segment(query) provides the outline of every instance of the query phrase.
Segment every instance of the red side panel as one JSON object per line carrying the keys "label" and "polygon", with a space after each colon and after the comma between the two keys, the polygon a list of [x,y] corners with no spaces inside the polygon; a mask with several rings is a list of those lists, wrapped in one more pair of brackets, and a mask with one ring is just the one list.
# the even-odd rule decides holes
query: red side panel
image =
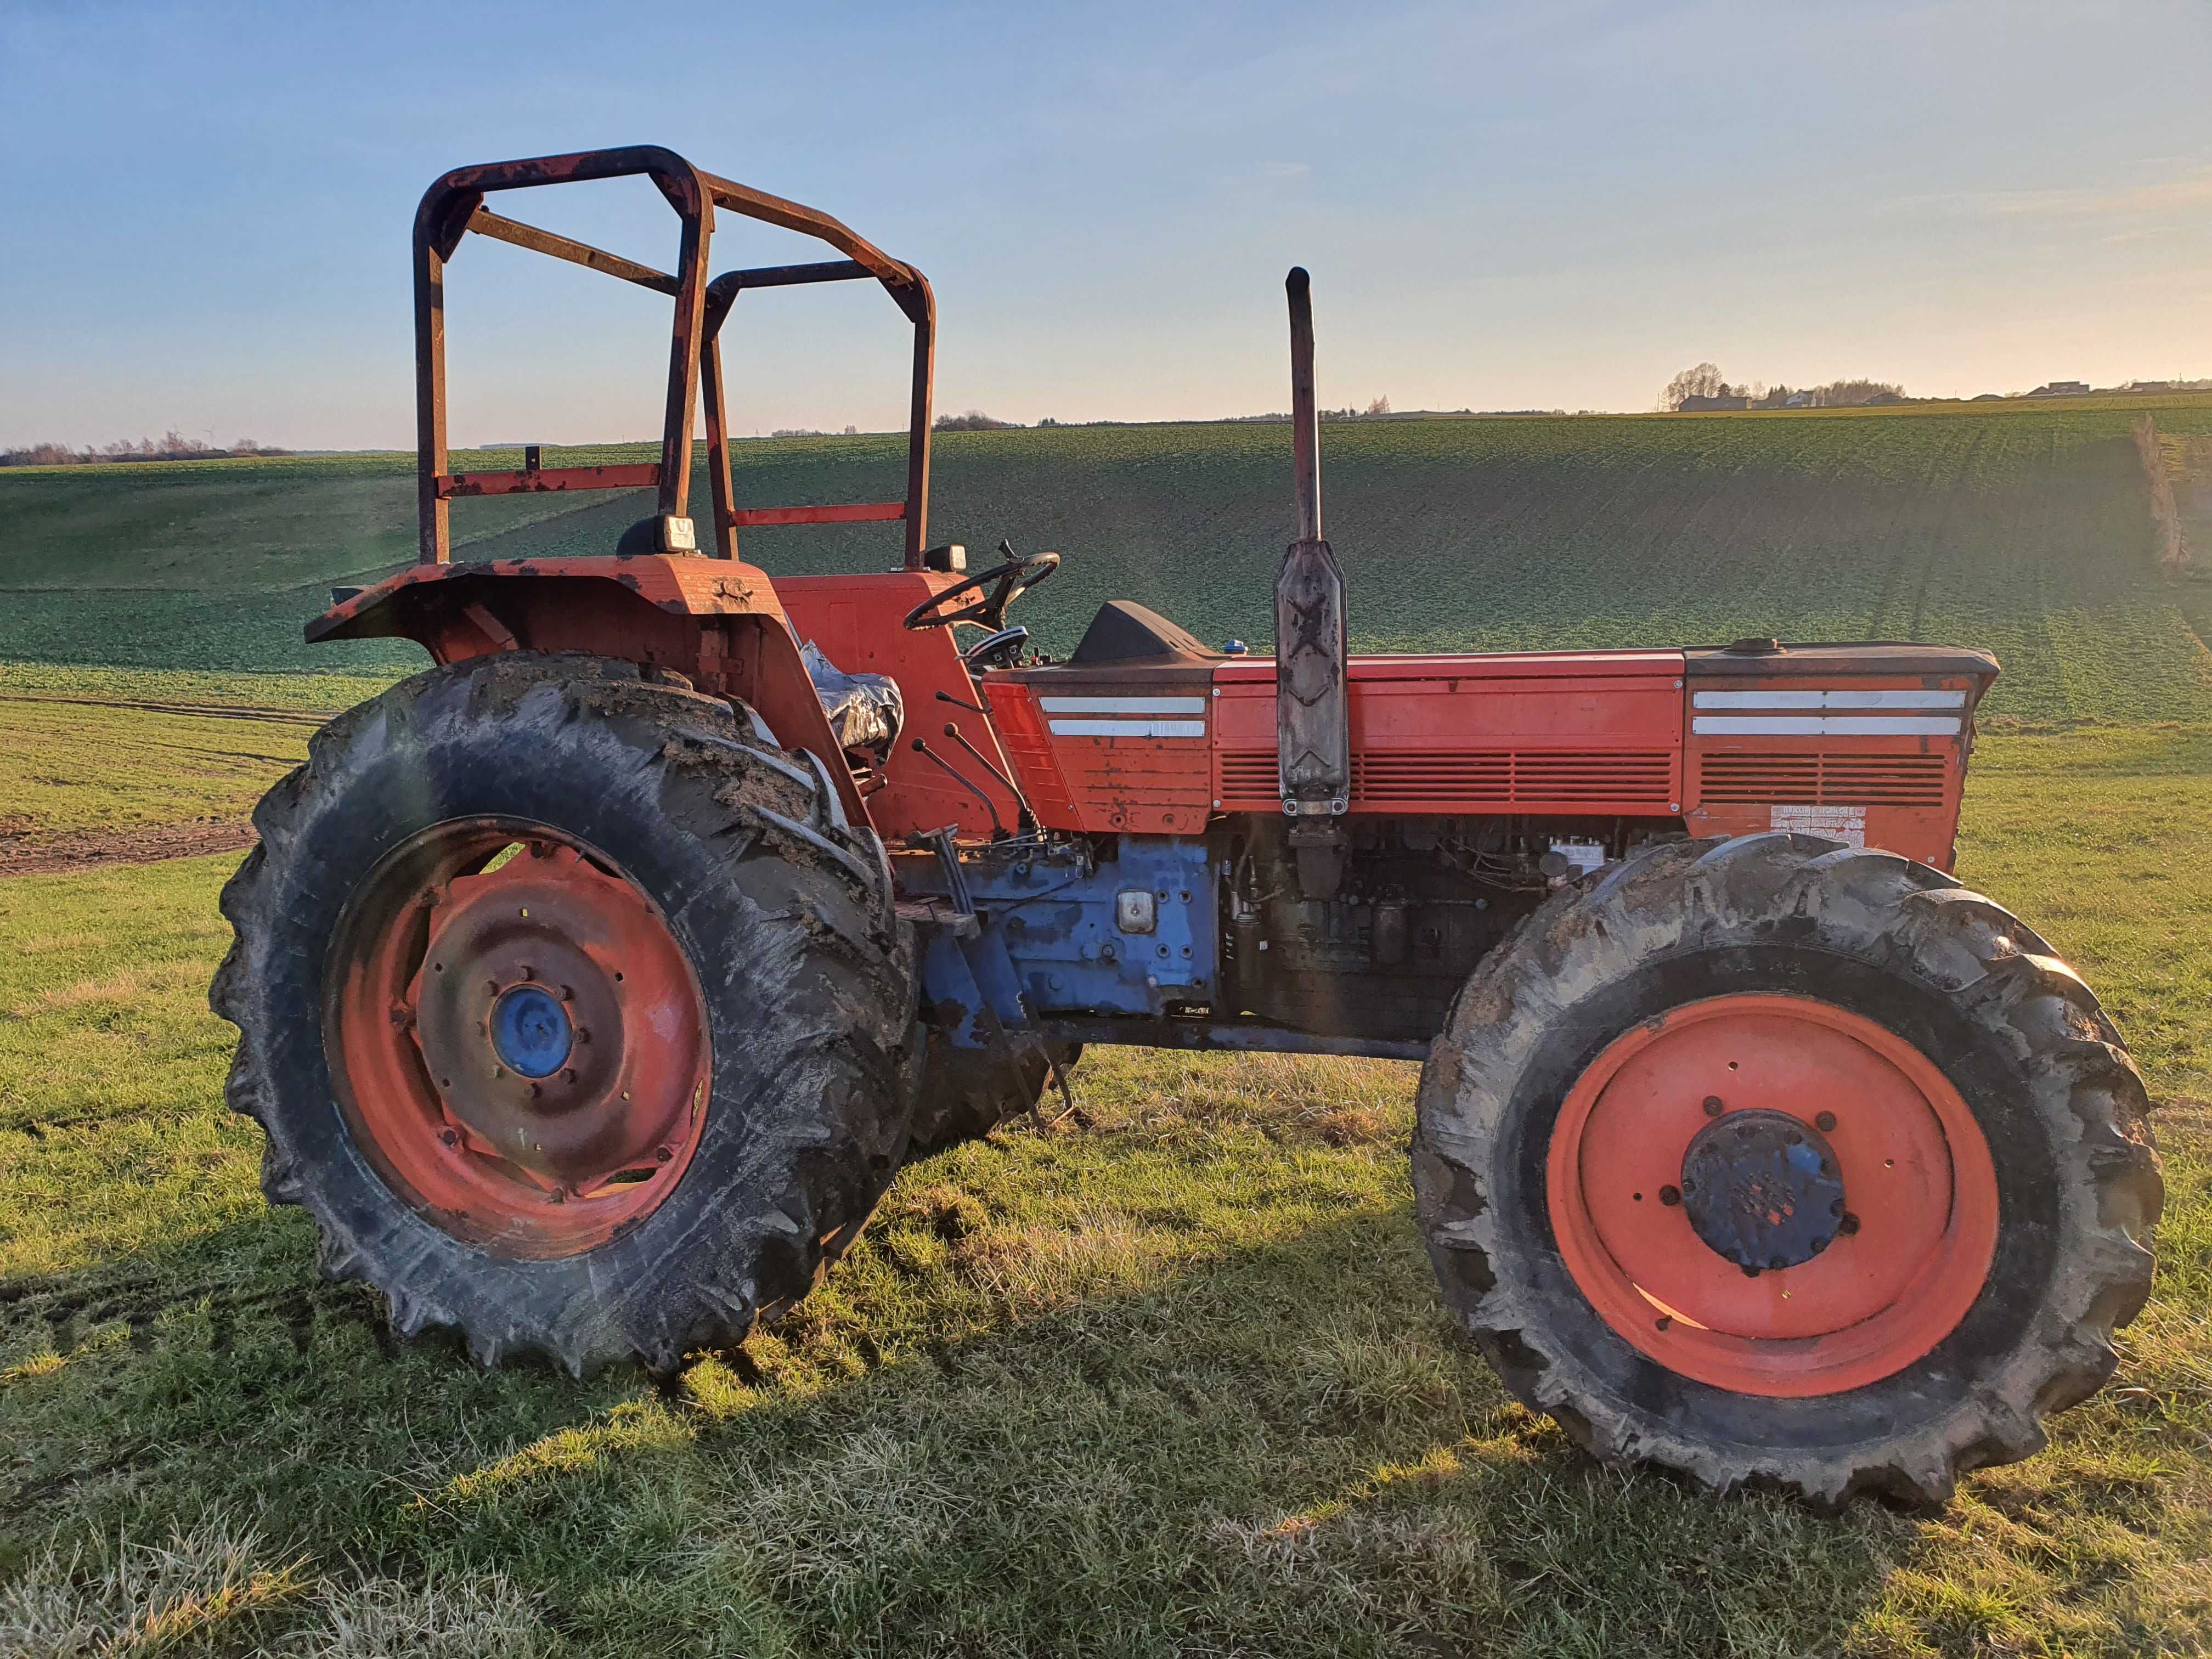
{"label": "red side panel", "polygon": [[1070,829],[1079,824],[1079,811],[1060,771],[1043,720],[1027,686],[994,680],[987,684],[987,701],[1014,776],[1020,782],[1039,821],[1051,828]]}
{"label": "red side panel", "polygon": [[1988,680],[1980,676],[1836,676],[1693,679],[1689,697],[1686,822],[1692,835],[1733,835],[1796,829],[1884,848],[1939,868],[1950,870],[1972,734],[1972,711]]}
{"label": "red side panel", "polygon": [[[846,672],[886,674],[899,683],[907,725],[884,772],[884,786],[867,798],[868,814],[879,835],[892,842],[913,832],[957,824],[964,836],[988,836],[991,817],[974,795],[912,745],[918,738],[990,798],[1007,828],[1016,822],[1012,797],[957,741],[943,733],[948,721],[1001,770],[1006,766],[990,720],[966,706],[978,700],[949,629],[906,630],[902,618],[916,605],[962,578],[935,572],[774,578],[774,589],[800,640],[812,640],[836,666]],[[938,701],[941,690],[959,702]]]}
{"label": "red side panel", "polygon": [[1085,672],[1042,670],[1019,678],[993,675],[985,683],[989,702],[1033,807],[1047,826],[1086,831],[1194,835],[1202,831],[1213,806],[1210,714],[1216,702],[1203,670],[1178,684],[1133,678],[1119,684]]}
{"label": "red side panel", "polygon": [[[1675,815],[1682,799],[1682,658],[1662,652],[1353,659],[1351,665],[1352,812]],[[1218,674],[1215,803],[1222,811],[1279,811],[1273,663],[1226,665]]]}

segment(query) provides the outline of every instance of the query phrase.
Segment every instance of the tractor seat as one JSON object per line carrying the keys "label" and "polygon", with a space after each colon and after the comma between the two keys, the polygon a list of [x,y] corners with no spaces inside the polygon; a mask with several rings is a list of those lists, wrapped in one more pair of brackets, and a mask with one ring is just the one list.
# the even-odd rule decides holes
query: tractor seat
{"label": "tractor seat", "polygon": [[835,737],[847,754],[869,754],[878,767],[885,762],[903,723],[902,697],[897,682],[888,676],[863,672],[848,673],[837,668],[811,639],[803,643],[800,655]]}
{"label": "tractor seat", "polygon": [[1211,649],[1183,628],[1144,605],[1127,600],[1109,600],[1099,607],[1082,640],[1066,663],[1073,668],[1121,665],[1207,664],[1225,659],[1224,653]]}

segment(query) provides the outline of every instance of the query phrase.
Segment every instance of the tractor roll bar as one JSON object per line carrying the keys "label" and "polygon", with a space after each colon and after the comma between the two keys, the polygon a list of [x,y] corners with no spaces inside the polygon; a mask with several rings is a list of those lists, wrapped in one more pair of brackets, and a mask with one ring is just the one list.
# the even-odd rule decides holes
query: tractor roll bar
{"label": "tractor roll bar", "polygon": [[[704,173],[672,151],[658,146],[639,146],[455,168],[432,185],[418,205],[413,239],[418,443],[418,541],[422,562],[450,560],[449,500],[458,496],[549,490],[655,488],[663,550],[691,550],[688,517],[693,408],[704,396],[719,555],[734,558],[738,526],[904,520],[906,568],[921,569],[927,525],[934,325],[933,296],[921,272],[886,255],[830,215]],[[599,270],[673,298],[674,308],[660,461],[648,464],[454,474],[448,471],[443,289],[445,268],[469,231]],[[915,326],[907,495],[902,502],[738,510],[732,501],[719,345],[720,328],[740,289],[866,277],[880,282]],[[643,174],[651,179],[682,221],[678,273],[672,275],[488,210],[483,202],[489,192]],[[708,260],[715,207],[817,238],[847,256],[843,260],[729,272],[708,283]]]}
{"label": "tractor roll bar", "polygon": [[[907,266],[912,280],[894,285],[857,259],[728,270],[708,286],[701,345],[701,374],[706,417],[708,466],[720,548],[725,556],[736,556],[736,530],[744,526],[906,520],[906,569],[921,569],[927,522],[934,337],[934,295],[922,274]],[[910,404],[907,493],[904,501],[795,507],[737,508],[734,502],[726,436],[720,340],[721,331],[740,291],[859,279],[876,276],[914,325],[913,383]]]}

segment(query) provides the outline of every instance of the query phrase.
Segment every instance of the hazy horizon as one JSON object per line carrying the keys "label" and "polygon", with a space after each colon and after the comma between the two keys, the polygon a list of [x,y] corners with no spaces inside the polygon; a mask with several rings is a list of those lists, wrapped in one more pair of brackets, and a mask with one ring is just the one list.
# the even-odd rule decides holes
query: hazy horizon
{"label": "hazy horizon", "polygon": [[[0,207],[17,254],[0,269],[0,447],[184,434],[315,449],[410,448],[413,436],[407,235],[415,201],[432,177],[460,163],[626,143],[665,143],[708,168],[825,209],[931,276],[939,300],[938,409],[1034,422],[1226,419],[1285,406],[1282,273],[1293,262],[1314,271],[1322,400],[1333,406],[1643,412],[1676,370],[1710,359],[1733,381],[1893,380],[1920,398],[2212,375],[2212,115],[2197,87],[2212,55],[2212,11],[2178,3],[2016,5],[1898,1],[1812,12],[1736,5],[1401,6],[915,11],[863,6],[699,14],[678,52],[615,13],[558,3],[310,14],[253,7],[18,4],[0,16]],[[455,439],[586,443],[657,428],[667,301],[522,251],[471,237],[448,285]],[[878,290],[748,295],[727,336],[734,428],[903,428],[905,325]],[[674,218],[635,180],[510,197],[502,210],[651,263],[671,258]],[[725,216],[717,265],[803,258],[813,245]]]}

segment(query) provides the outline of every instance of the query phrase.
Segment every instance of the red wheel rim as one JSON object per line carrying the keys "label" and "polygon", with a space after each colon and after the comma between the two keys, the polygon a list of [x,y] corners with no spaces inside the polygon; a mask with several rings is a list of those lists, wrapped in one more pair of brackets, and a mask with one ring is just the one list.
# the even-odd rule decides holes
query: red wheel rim
{"label": "red wheel rim", "polygon": [[547,1259],[589,1250],[640,1223],[675,1189],[698,1145],[707,1111],[711,1068],[704,1002],[690,963],[651,899],[599,851],[543,824],[481,818],[447,822],[421,832],[379,863],[341,917],[326,975],[325,1042],[337,1098],[360,1146],[388,1183],[444,1230],[504,1255]]}
{"label": "red wheel rim", "polygon": [[[1995,1251],[1998,1187],[1986,1139],[1957,1090],[1917,1048],[1864,1018],[1811,998],[1756,994],[1704,1000],[1642,1024],[1612,1042],[1576,1083],[1559,1114],[1547,1159],[1547,1208],[1561,1255],[1576,1283],[1608,1326],[1642,1352],[1682,1376],[1738,1393],[1803,1398],[1866,1386],[1922,1358],[1956,1328],[1980,1293]],[[1774,1121],[1778,1113],[1813,1131],[1843,1186],[1834,1238],[1804,1261],[1753,1274],[1701,1238],[1681,1190],[1686,1158],[1711,1126]]]}

